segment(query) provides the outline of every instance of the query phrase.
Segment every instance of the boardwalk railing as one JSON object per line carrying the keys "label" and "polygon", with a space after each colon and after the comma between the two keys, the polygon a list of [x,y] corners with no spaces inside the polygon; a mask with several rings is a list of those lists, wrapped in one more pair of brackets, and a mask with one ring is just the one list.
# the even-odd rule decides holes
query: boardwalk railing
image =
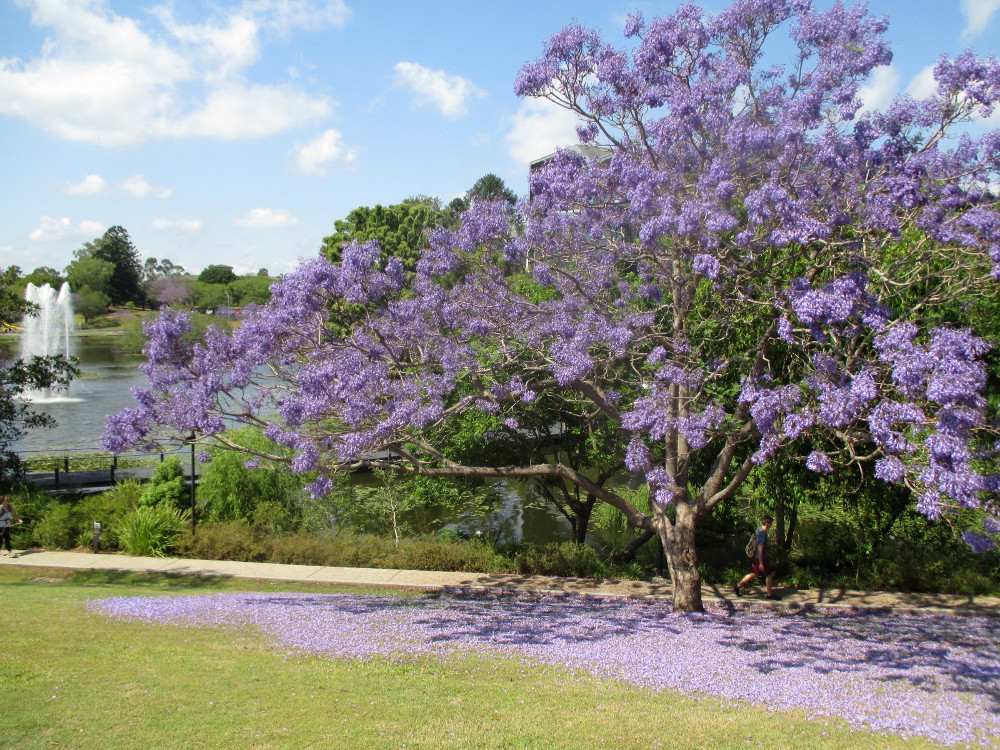
{"label": "boardwalk railing", "polygon": [[[43,451],[23,451],[19,454],[26,469],[24,479],[27,484],[43,489],[67,490],[108,487],[126,480],[147,481],[152,478],[158,464],[174,456],[181,459],[181,471],[185,477],[190,478],[192,468],[186,460],[190,446],[179,446],[174,450],[154,453],[136,452],[117,455],[102,452],[98,449],[79,448]],[[201,465],[195,461],[194,470],[196,481],[201,472]]]}

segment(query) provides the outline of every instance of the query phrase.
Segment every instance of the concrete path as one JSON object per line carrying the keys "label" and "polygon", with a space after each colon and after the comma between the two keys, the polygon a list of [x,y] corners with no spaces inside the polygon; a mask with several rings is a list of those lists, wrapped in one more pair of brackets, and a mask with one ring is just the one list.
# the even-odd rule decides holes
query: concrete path
{"label": "concrete path", "polygon": [[[117,554],[94,554],[74,552],[29,550],[16,557],[0,556],[1,565],[199,575],[316,583],[387,586],[435,589],[454,587],[484,590],[518,590],[542,593],[567,593],[614,597],[671,598],[671,583],[663,578],[650,581],[602,580],[517,575],[337,567],[168,558],[131,557]],[[751,588],[737,601],[731,589],[705,585],[702,590],[705,601],[746,602],[776,606],[812,606],[946,612],[1000,616],[1000,597],[979,597],[936,594],[895,593],[838,589],[795,589],[777,586],[775,590],[782,598],[776,602],[764,600],[762,588]]]}

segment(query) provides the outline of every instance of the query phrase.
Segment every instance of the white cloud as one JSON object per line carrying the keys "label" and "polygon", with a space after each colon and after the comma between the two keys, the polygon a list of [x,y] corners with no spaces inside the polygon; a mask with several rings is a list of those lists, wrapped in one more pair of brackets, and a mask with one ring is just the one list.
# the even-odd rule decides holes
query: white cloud
{"label": "white cloud", "polygon": [[252,228],[290,227],[297,225],[299,221],[297,217],[287,211],[264,208],[256,208],[251,210],[244,216],[234,219],[233,223],[237,226]]}
{"label": "white cloud", "polygon": [[135,197],[140,198],[153,197],[163,199],[170,197],[173,191],[169,188],[152,186],[141,174],[136,174],[121,182],[118,187],[124,192]]}
{"label": "white cloud", "polygon": [[861,87],[858,93],[858,97],[863,103],[860,113],[879,110],[883,110],[892,100],[898,91],[900,78],[898,70],[892,65],[878,67],[873,71],[865,85]]}
{"label": "white cloud", "polygon": [[102,235],[106,228],[96,221],[85,220],[75,224],[66,216],[58,219],[42,215],[39,220],[39,226],[28,235],[32,241],[54,241],[84,237],[93,239]]}
{"label": "white cloud", "polygon": [[156,219],[151,223],[152,229],[161,230],[178,230],[188,232],[194,232],[202,228],[204,222],[200,220],[178,220]]}
{"label": "white cloud", "polygon": [[312,97],[289,87],[236,83],[221,87],[209,93],[201,107],[180,119],[159,121],[154,128],[164,137],[213,137],[225,140],[237,140],[269,136],[329,115],[333,108],[328,101]]}
{"label": "white cloud", "polygon": [[158,6],[146,23],[114,12],[105,0],[22,0],[31,12],[32,23],[49,34],[38,54],[28,59],[0,58],[0,114],[20,117],[61,138],[111,146],[178,137],[253,138],[302,125],[329,114],[333,106],[329,99],[289,85],[251,85],[245,80],[245,70],[259,59],[267,36],[304,28],[314,30],[345,23],[350,11],[340,2],[310,2],[306,0],[253,0],[225,9],[225,15],[192,24],[176,21],[171,5]]}
{"label": "white cloud", "polygon": [[905,92],[910,96],[917,99],[923,99],[934,95],[937,90],[937,83],[934,77],[934,65],[928,65],[912,78]]}
{"label": "white cloud", "polygon": [[570,146],[578,142],[576,128],[579,123],[577,116],[564,108],[542,99],[526,99],[521,104],[518,110],[512,117],[512,126],[506,137],[509,146],[508,152],[519,164],[526,165],[536,159],[554,152],[558,148]]}
{"label": "white cloud", "polygon": [[345,26],[352,14],[352,10],[341,0],[247,0],[242,7],[244,11],[252,15],[261,24],[277,33],[284,35],[298,29],[311,30],[321,28]]}
{"label": "white cloud", "polygon": [[63,192],[69,195],[84,196],[93,196],[102,192],[106,185],[104,179],[94,173],[86,176],[83,180],[77,183],[67,183],[64,188]]}
{"label": "white cloud", "polygon": [[456,75],[451,75],[441,70],[433,70],[416,63],[401,61],[395,65],[395,85],[412,89],[417,95],[419,103],[428,103],[435,107],[443,115],[450,118],[456,118],[465,115],[468,110],[467,103],[470,98],[486,96],[485,92],[477,88],[469,79]]}
{"label": "white cloud", "polygon": [[335,130],[328,129],[315,139],[299,147],[293,152],[297,171],[306,174],[320,176],[326,176],[328,166],[336,162],[350,163],[357,157],[357,148],[349,148],[344,145],[341,133]]}
{"label": "white cloud", "polygon": [[974,36],[983,32],[991,22],[994,16],[1000,8],[1000,0],[962,0],[961,7],[967,23],[963,36]]}

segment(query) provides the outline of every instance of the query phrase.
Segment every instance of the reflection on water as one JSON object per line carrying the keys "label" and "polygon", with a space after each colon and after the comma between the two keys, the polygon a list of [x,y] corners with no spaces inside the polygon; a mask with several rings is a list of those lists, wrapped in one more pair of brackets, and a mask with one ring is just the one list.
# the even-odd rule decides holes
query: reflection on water
{"label": "reflection on water", "polygon": [[[485,541],[495,544],[524,543],[543,544],[554,541],[567,541],[570,537],[570,524],[555,508],[544,502],[532,488],[530,482],[514,480],[502,480],[493,485],[495,501],[483,512],[466,511],[457,513],[439,508],[423,508],[406,514],[414,524],[413,528],[420,534],[433,533],[442,528],[454,529],[466,538],[480,537]],[[366,472],[352,474],[352,485],[364,487],[378,487],[382,484],[375,476]]]}

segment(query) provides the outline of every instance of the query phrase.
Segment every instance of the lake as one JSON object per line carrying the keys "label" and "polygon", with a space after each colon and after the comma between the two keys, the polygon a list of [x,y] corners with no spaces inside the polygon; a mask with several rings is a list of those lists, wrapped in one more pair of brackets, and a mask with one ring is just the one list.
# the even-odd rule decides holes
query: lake
{"label": "lake", "polygon": [[108,336],[96,337],[74,336],[73,353],[79,359],[81,377],[72,383],[68,390],[34,402],[35,410],[56,418],[57,426],[51,429],[34,429],[14,445],[15,449],[26,459],[38,454],[68,451],[72,453],[100,451],[99,441],[107,415],[135,405],[131,392],[132,387],[146,384],[145,376],[136,369],[142,360],[134,355],[123,354]]}

